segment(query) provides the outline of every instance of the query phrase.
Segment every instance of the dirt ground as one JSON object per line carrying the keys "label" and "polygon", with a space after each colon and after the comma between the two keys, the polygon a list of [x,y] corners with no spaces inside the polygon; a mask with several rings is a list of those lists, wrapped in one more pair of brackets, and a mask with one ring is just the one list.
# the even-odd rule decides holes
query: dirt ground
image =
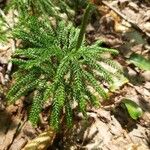
{"label": "dirt ground", "polygon": [[[112,48],[116,48],[121,53],[115,59],[123,66],[126,78],[129,80],[125,83],[118,83],[116,91],[111,93],[110,100],[106,102],[103,102],[101,108],[97,109],[92,108],[88,108],[87,113],[87,119],[83,118],[82,114],[75,114],[74,119],[74,127],[68,131],[65,127],[56,137],[53,144],[48,150],[58,150],[150,150],[150,71],[144,71],[139,69],[129,62],[129,57],[134,53],[141,54],[150,60],[150,1],[146,0],[142,1],[138,0],[114,0],[112,1],[102,1],[97,4],[97,13],[100,15],[93,15],[90,23],[87,27],[86,34],[89,44],[96,40],[100,40],[104,41],[105,45]],[[4,83],[8,73],[8,65],[11,57],[13,41],[12,43],[11,39],[7,45],[0,44],[0,150],[21,150],[29,140],[34,138],[43,131],[48,128],[47,115],[46,116],[47,106],[44,108],[40,118],[41,118],[40,124],[35,129],[27,120],[27,111],[30,104],[27,97],[24,102],[18,101],[13,105],[6,107],[5,96],[6,92],[10,85],[11,79],[9,81],[5,86]],[[126,110],[121,107],[121,101],[125,98],[131,99],[141,107],[144,112],[141,118],[136,121],[130,118]],[[80,19],[80,15],[76,20]]]}

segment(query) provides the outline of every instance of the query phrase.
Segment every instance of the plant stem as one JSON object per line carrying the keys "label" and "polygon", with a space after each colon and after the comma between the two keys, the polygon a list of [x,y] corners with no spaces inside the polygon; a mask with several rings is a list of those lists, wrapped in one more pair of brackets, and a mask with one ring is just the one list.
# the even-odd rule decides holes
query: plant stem
{"label": "plant stem", "polygon": [[82,21],[81,27],[78,39],[76,47],[76,51],[79,49],[82,43],[84,35],[86,28],[86,26],[88,22],[89,16],[90,18],[90,13],[93,7],[93,6],[90,2],[86,8]]}

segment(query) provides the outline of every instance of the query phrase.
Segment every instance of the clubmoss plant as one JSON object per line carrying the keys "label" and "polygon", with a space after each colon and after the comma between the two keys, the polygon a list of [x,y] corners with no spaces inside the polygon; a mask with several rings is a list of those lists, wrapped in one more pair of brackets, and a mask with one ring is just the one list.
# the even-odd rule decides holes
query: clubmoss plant
{"label": "clubmoss plant", "polygon": [[[50,110],[51,116],[50,123],[55,129],[59,128],[62,115],[64,115],[66,119],[67,124],[69,127],[72,125],[73,104],[75,101],[78,105],[78,111],[83,113],[85,116],[86,112],[87,105],[95,106],[99,106],[100,101],[88,87],[92,87],[103,99],[108,99],[108,94],[101,83],[104,81],[111,85],[113,82],[113,76],[119,75],[121,71],[120,65],[109,58],[105,58],[105,54],[109,53],[112,54],[119,54],[116,50],[108,48],[101,47],[100,42],[96,42],[91,45],[87,45],[84,37],[84,33],[87,21],[86,21],[90,13],[91,7],[92,9],[91,3],[87,8],[84,17],[81,29],[75,28],[72,23],[67,23],[63,21],[60,21],[55,28],[51,27],[47,22],[37,18],[33,16],[28,17],[27,22],[23,26],[19,26],[14,32],[14,37],[22,40],[22,48],[17,49],[12,59],[13,64],[18,65],[18,70],[14,74],[15,83],[12,86],[7,95],[8,102],[13,103],[17,100],[22,96],[32,92],[33,94],[32,105],[29,116],[29,120],[35,125],[37,124],[39,118],[39,114],[42,110],[43,104],[47,101],[51,101],[52,107]],[[116,70],[115,74],[101,64],[104,63],[110,66]]]}

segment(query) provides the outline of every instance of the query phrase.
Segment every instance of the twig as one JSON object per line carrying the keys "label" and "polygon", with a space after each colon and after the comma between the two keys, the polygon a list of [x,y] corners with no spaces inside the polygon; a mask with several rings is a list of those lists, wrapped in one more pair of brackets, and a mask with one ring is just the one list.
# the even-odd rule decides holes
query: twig
{"label": "twig", "polygon": [[[9,78],[12,68],[12,62],[9,62],[7,66],[7,69],[6,74],[4,78],[4,83],[2,84],[6,85],[9,80]],[[5,23],[10,30],[12,30],[13,27],[15,23],[13,21],[13,25],[11,26],[7,20],[7,17],[1,9],[0,8],[0,13]],[[16,41],[13,37],[12,39],[13,40],[12,44],[12,48],[11,46],[12,53],[14,53],[16,48]],[[14,13],[12,12],[13,13],[13,17],[14,17]]]}
{"label": "twig", "polygon": [[111,5],[107,2],[106,1],[102,1],[102,3],[111,9],[117,14],[125,20],[131,24],[133,28],[141,32],[145,35],[149,37],[150,37],[150,35],[145,32],[133,21],[127,18],[128,17],[123,14],[118,10]]}
{"label": "twig", "polygon": [[[7,66],[7,70],[4,78],[4,84],[5,86],[8,82],[10,78],[9,77],[12,70],[12,62],[10,61]],[[11,47],[12,51],[12,53],[14,53],[16,48],[16,42],[14,38],[13,40],[12,45],[12,49]]]}
{"label": "twig", "polygon": [[90,2],[86,8],[82,21],[80,32],[78,38],[77,44],[76,47],[76,51],[79,49],[82,43],[84,36],[86,28],[89,18],[91,14],[92,8],[93,10],[93,6]]}
{"label": "twig", "polygon": [[0,15],[1,15],[3,20],[9,29],[12,30],[12,28],[7,20],[7,18],[3,11],[0,9]]}

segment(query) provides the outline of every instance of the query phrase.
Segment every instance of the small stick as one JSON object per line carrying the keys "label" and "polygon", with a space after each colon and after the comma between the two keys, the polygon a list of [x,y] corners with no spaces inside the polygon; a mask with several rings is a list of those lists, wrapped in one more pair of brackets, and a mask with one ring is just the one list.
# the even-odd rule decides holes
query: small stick
{"label": "small stick", "polygon": [[86,28],[89,18],[91,14],[92,8],[93,10],[93,6],[90,2],[86,8],[82,21],[80,32],[79,34],[77,43],[75,51],[76,50],[77,51],[80,47],[82,43],[85,33]]}
{"label": "small stick", "polygon": [[111,5],[107,2],[106,1],[102,1],[102,3],[111,9],[117,14],[121,17],[132,25],[132,27],[141,32],[145,35],[148,35],[146,36],[150,37],[150,35],[149,35],[145,32],[133,21],[129,19],[123,14],[118,10]]}
{"label": "small stick", "polygon": [[[8,82],[10,78],[9,77],[12,70],[12,66],[13,66],[11,61],[10,61],[7,66],[7,70],[4,78],[4,84],[5,86]],[[14,53],[16,48],[16,42],[13,38],[12,46],[11,50],[12,48],[12,53]]]}
{"label": "small stick", "polygon": [[12,30],[12,28],[7,20],[7,18],[3,11],[0,9],[0,15],[2,16],[3,20],[9,29]]}
{"label": "small stick", "polygon": [[[7,66],[7,70],[5,75],[3,84],[6,85],[9,80],[9,78],[12,68],[12,62],[9,62]],[[7,20],[7,17],[1,9],[0,8],[0,13],[7,26],[11,31],[14,25],[13,23],[12,27]],[[12,46],[11,47],[12,53],[14,53],[16,48],[16,40],[15,39],[11,39],[14,40],[12,42]],[[13,16],[14,18],[14,15]]]}

